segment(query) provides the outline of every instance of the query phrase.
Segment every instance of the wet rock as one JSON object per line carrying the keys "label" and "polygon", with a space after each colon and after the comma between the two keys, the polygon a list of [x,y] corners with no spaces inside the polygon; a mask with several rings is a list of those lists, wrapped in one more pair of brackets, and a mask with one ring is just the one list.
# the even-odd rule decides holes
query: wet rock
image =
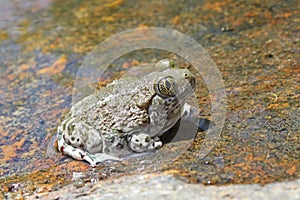
{"label": "wet rock", "polygon": [[[218,187],[205,187],[201,185],[189,185],[169,177],[153,179],[148,187],[140,176],[129,175],[143,173],[168,173],[185,182],[222,185],[224,184],[267,183],[300,179],[299,89],[299,2],[294,0],[286,1],[275,0],[257,1],[232,1],[226,0],[204,1],[125,1],[113,0],[104,2],[79,0],[75,1],[11,1],[1,2],[0,11],[7,12],[6,19],[0,21],[0,137],[0,198],[6,194],[10,198],[18,197],[20,190],[25,196],[57,190],[66,185],[78,192],[78,198],[100,193],[97,188],[93,193],[85,184],[92,188],[101,185],[104,189],[102,195],[120,195],[124,197],[126,188],[130,191],[130,183],[138,188],[139,194],[133,193],[126,195],[143,195],[157,197],[152,187],[158,191],[157,195],[164,195],[159,181],[166,185],[166,196],[172,196],[171,191],[180,196],[181,192],[192,197],[199,194],[192,191],[194,187],[204,195],[215,195],[219,198],[230,198],[237,199],[250,197],[269,198],[283,195],[287,198],[297,198],[299,181],[271,184],[264,187],[257,185]],[[47,142],[71,102],[72,86],[76,72],[84,58],[95,46],[110,36],[127,29],[148,26],[154,26],[171,28],[187,34],[201,44],[210,54],[221,72],[227,93],[227,119],[221,136],[213,149],[203,161],[197,157],[207,133],[198,133],[194,141],[179,145],[183,148],[177,153],[176,149],[166,145],[156,156],[152,155],[120,163],[100,164],[93,171],[86,163],[69,159],[53,150],[50,156],[45,150],[54,146]],[[104,80],[99,81],[99,85],[105,85],[129,68],[147,60],[153,62],[160,57],[175,57],[168,52],[153,51],[133,52],[116,60]],[[203,82],[197,94],[203,117],[210,117],[210,97]],[[82,188],[76,188],[72,182],[73,172],[85,174],[74,181]],[[120,176],[124,176],[121,182],[122,188],[117,186]],[[179,185],[173,191],[172,184]],[[191,192],[186,194],[181,187]],[[133,178],[136,178],[142,182],[134,182]],[[106,187],[110,187],[120,191],[120,193]],[[15,183],[21,183],[15,190]],[[39,2],[47,2],[42,7]],[[87,184],[99,181],[96,185]],[[232,191],[241,192],[239,196]],[[112,185],[115,178],[117,185]],[[137,183],[141,184],[143,191]]]}
{"label": "wet rock", "polygon": [[[176,199],[268,199],[272,200],[291,199],[300,199],[300,181],[278,183],[268,184],[264,186],[255,184],[253,185],[242,185],[220,186],[207,186],[196,184],[188,184],[177,179],[170,175],[152,174],[146,174],[144,175],[138,175],[123,177],[119,179],[103,181],[93,184],[87,184],[83,187],[79,188],[75,188],[74,186],[68,186],[58,191],[50,193],[46,195],[38,195],[37,197],[43,199],[58,199],[62,200],[67,199],[112,199],[110,200],[119,199],[135,199],[139,200],[146,199],[152,200],[161,199],[169,200]],[[34,199],[34,196],[27,198],[30,199]]]}

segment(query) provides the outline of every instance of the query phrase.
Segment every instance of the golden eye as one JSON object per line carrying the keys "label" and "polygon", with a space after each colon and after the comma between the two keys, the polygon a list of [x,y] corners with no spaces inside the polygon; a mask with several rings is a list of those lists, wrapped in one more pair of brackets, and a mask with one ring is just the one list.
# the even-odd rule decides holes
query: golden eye
{"label": "golden eye", "polygon": [[156,93],[160,96],[165,97],[175,96],[176,90],[176,86],[174,78],[171,76],[167,76],[160,79],[156,85],[155,83],[155,89]]}

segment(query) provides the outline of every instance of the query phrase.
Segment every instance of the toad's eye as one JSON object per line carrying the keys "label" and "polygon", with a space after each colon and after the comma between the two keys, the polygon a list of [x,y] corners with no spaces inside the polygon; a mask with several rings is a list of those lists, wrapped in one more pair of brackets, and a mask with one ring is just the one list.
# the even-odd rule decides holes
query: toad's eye
{"label": "toad's eye", "polygon": [[171,76],[168,76],[161,78],[155,86],[155,90],[158,95],[162,97],[166,97],[175,96],[176,92],[176,84],[174,78]]}

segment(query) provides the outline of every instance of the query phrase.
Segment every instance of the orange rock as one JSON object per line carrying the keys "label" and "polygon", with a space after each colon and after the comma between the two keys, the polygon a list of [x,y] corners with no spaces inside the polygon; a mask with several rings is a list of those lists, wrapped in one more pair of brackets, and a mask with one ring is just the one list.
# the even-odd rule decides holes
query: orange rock
{"label": "orange rock", "polygon": [[297,68],[283,68],[282,71],[283,71],[296,74],[300,73],[300,66]]}
{"label": "orange rock", "polygon": [[268,107],[268,109],[279,109],[289,107],[289,103],[283,103],[279,104],[277,103],[273,103],[275,104],[270,104]]}
{"label": "orange rock", "polygon": [[288,12],[286,13],[280,14],[280,17],[284,18],[288,18],[292,16],[292,13]]}
{"label": "orange rock", "polygon": [[76,160],[72,160],[72,161],[67,163],[67,168],[73,171],[81,172],[85,171],[90,168],[89,164],[85,162]]}
{"label": "orange rock", "polygon": [[139,61],[135,60],[133,60],[131,64],[134,66],[137,66],[141,63]]}
{"label": "orange rock", "polygon": [[179,170],[175,169],[171,169],[163,172],[165,173],[164,174],[169,175],[172,174],[170,175],[179,174],[182,172]]}
{"label": "orange rock", "polygon": [[130,63],[126,62],[122,65],[123,69],[124,67],[125,69],[130,67]]}
{"label": "orange rock", "polygon": [[229,1],[225,1],[221,2],[209,2],[205,3],[203,7],[204,7],[204,9],[212,11],[221,12],[223,11],[223,7],[227,5],[227,4],[231,2]]}
{"label": "orange rock", "polygon": [[6,40],[9,36],[9,35],[6,31],[2,31],[1,29],[0,34],[0,42],[2,40]]}
{"label": "orange rock", "polygon": [[297,170],[296,165],[293,165],[293,166],[289,168],[286,172],[288,174],[292,176]]}
{"label": "orange rock", "polygon": [[8,136],[8,132],[5,132],[3,126],[0,126],[0,135],[1,137],[5,137]]}
{"label": "orange rock", "polygon": [[141,24],[137,27],[140,28],[147,28],[149,26],[142,24]]}
{"label": "orange rock", "polygon": [[123,0],[115,0],[115,1],[108,3],[103,6],[107,7],[111,7],[109,8],[116,7],[120,6],[123,2]]}
{"label": "orange rock", "polygon": [[256,17],[260,15],[260,13],[258,12],[249,12],[244,15],[247,17]]}
{"label": "orange rock", "polygon": [[20,69],[24,71],[25,70],[29,69],[31,67],[28,65],[24,64],[20,66]]}
{"label": "orange rock", "polygon": [[112,22],[116,20],[113,16],[105,16],[107,17],[102,17],[101,20],[105,22]]}
{"label": "orange rock", "polygon": [[25,142],[26,140],[27,139],[23,138],[19,141],[14,143],[14,144],[3,146],[1,148],[4,155],[3,154],[3,158],[0,159],[1,162],[5,162],[10,160],[12,158],[17,156],[17,150],[20,150]]}
{"label": "orange rock", "polygon": [[179,16],[175,16],[175,17],[171,19],[171,23],[175,25],[178,25],[180,22],[180,17]]}
{"label": "orange rock", "polygon": [[5,77],[7,77],[9,81],[12,81],[16,79],[15,75],[9,74]]}
{"label": "orange rock", "polygon": [[64,56],[62,56],[50,66],[42,69],[37,72],[38,74],[42,75],[44,74],[53,75],[61,73],[65,67],[66,66],[67,60],[66,56],[62,55]]}

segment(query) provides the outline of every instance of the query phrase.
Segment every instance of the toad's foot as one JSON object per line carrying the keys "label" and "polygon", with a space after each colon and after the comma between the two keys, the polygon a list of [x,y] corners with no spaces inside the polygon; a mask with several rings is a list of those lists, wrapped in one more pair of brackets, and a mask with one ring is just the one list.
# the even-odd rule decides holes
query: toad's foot
{"label": "toad's foot", "polygon": [[127,140],[128,144],[128,146],[132,151],[140,153],[140,152],[144,152],[151,151],[161,148],[163,145],[159,138],[158,137],[152,138],[147,134],[141,133],[137,133],[139,134],[133,134],[128,136]]}
{"label": "toad's foot", "polygon": [[103,153],[98,153],[94,155],[91,154],[78,148],[76,148],[72,146],[67,144],[64,140],[60,139],[58,139],[58,150],[64,154],[65,154],[77,160],[84,160],[88,162],[92,167],[95,167],[97,163],[109,160],[113,160],[118,161],[120,160],[120,158]]}
{"label": "toad's foot", "polygon": [[[198,131],[202,132],[208,130],[208,129],[211,123],[213,126],[213,124],[209,119],[203,118],[199,118],[198,115],[199,114],[197,109],[193,109],[192,106],[187,103],[185,103],[182,111],[181,116],[183,120],[189,121],[193,123],[198,127]],[[195,122],[195,119],[199,119],[197,120]],[[197,124],[194,123],[197,121]]]}

